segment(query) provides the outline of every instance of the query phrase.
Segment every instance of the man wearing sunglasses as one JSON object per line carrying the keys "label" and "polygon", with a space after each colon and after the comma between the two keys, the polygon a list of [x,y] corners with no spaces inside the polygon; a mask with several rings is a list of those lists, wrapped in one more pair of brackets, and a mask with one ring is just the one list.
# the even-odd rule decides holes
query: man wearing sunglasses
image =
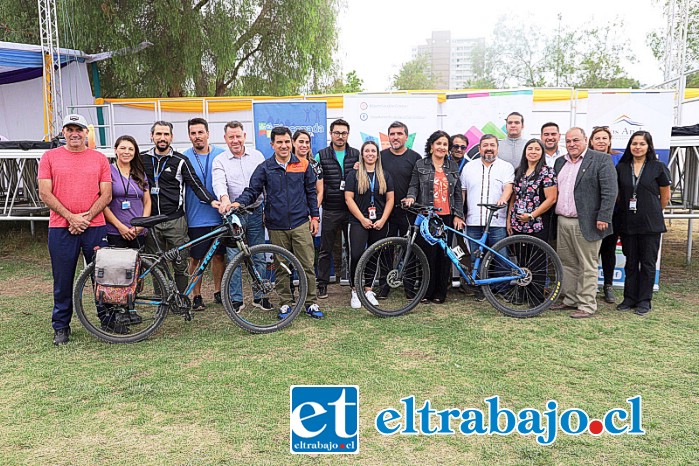
{"label": "man wearing sunglasses", "polygon": [[469,141],[465,135],[459,134],[455,134],[451,136],[450,145],[450,155],[453,160],[458,164],[459,171],[459,175],[461,174],[466,163],[470,161],[466,155],[468,148]]}
{"label": "man wearing sunglasses", "polygon": [[346,237],[348,228],[349,213],[344,196],[346,175],[352,170],[359,159],[359,151],[349,146],[348,142],[350,127],[349,123],[339,118],[330,124],[331,144],[327,147],[319,151],[316,157],[323,170],[323,187],[321,235],[321,242],[318,260],[317,294],[320,299],[328,298],[327,288],[330,277],[330,266],[338,231],[342,233],[340,239],[344,238],[345,252],[335,255],[334,266],[336,275],[339,275],[342,265],[342,256],[349,257],[349,253],[347,249],[348,242]]}

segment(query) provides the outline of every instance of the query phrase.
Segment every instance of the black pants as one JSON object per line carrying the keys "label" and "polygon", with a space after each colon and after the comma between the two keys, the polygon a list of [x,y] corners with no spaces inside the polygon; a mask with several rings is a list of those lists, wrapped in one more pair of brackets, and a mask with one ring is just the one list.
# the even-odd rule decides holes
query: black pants
{"label": "black pants", "polygon": [[[447,292],[451,279],[451,268],[452,264],[439,244],[433,246],[428,244],[420,235],[415,242],[426,254],[430,268],[430,279],[425,298],[429,300],[439,299],[443,302],[446,298]],[[450,214],[446,216],[440,216],[446,226],[453,227],[453,218]],[[448,234],[446,241],[448,245],[451,244],[451,234]]]}
{"label": "black pants", "polygon": [[604,286],[612,286],[614,271],[616,264],[616,251],[617,241],[619,237],[616,231],[612,234],[607,236],[602,240],[599,253],[601,258],[604,281]]}
{"label": "black pants", "polygon": [[[389,237],[397,237],[404,236],[407,232],[411,223],[411,219],[408,217],[408,213],[399,207],[395,207],[389,219],[388,226],[389,227],[388,234]],[[397,209],[398,211],[394,210]]]}
{"label": "black pants", "polygon": [[661,233],[622,235],[622,250],[626,257],[624,291],[624,303],[630,305],[650,308],[655,278],[655,269],[660,245]]}
{"label": "black pants", "polygon": [[141,236],[137,236],[134,240],[128,240],[124,239],[121,235],[116,235],[108,234],[107,239],[109,246],[122,248],[126,248],[139,249],[145,245],[145,235]]}
{"label": "black pants", "polygon": [[[345,210],[323,210],[322,217],[322,222],[321,239],[318,260],[318,270],[317,285],[328,285],[330,277],[330,272],[331,260],[336,242],[338,232],[341,232],[341,239],[344,238],[345,244],[349,244],[346,238],[349,212]],[[336,254],[333,262],[336,276],[340,277],[342,266],[342,250],[340,245],[340,254]],[[345,249],[348,258],[350,254]]]}
{"label": "black pants", "polygon": [[[370,245],[383,238],[388,237],[389,224],[386,224],[381,230],[369,229],[364,228],[361,224],[349,223],[349,230],[350,270],[349,280],[352,287],[355,287],[354,279],[358,262],[362,255]],[[366,275],[367,281],[363,286],[368,287],[372,287],[373,278],[376,271],[368,269]],[[375,264],[368,264],[371,266],[375,268]]]}
{"label": "black pants", "polygon": [[[545,254],[538,248],[531,250],[527,247],[522,247],[518,252],[519,257],[517,257],[518,263],[521,267],[529,267],[532,273],[532,282],[528,285],[524,287],[518,287],[517,293],[517,297],[523,300],[527,300],[530,306],[538,306],[545,300],[545,292],[546,274],[548,266],[548,260]],[[539,232],[527,233],[524,234],[540,239],[548,243],[550,229],[546,227]]]}

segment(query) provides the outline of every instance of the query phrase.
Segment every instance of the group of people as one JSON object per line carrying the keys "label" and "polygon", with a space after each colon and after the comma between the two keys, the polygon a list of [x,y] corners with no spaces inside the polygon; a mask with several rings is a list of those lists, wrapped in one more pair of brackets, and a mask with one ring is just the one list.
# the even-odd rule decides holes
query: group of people
{"label": "group of people", "polygon": [[[642,131],[633,134],[616,170],[610,156],[611,134],[607,128],[595,129],[589,144],[583,128],[572,128],[565,133],[566,155],[559,153],[559,125],[547,122],[541,129],[541,138],[523,140],[524,116],[514,111],[506,120],[508,137],[502,141],[486,133],[478,143],[478,155],[469,159],[467,136],[436,131],[427,140],[423,156],[406,146],[409,134],[406,124],[396,121],[388,127],[389,146],[382,150],[375,141],[366,141],[359,150],[349,146],[350,123],[338,118],[330,126],[331,144],[313,155],[310,133],[278,126],[271,131],[272,156],[266,159],[259,151],[245,146],[246,134],[242,123],[233,120],[224,126],[225,148],[211,144],[208,122],[201,117],[188,120],[188,136],[193,146],[181,153],[172,148],[173,124],[159,120],[151,126],[152,149],[141,152],[133,136],[120,136],[115,143],[116,161],[111,165],[104,155],[87,147],[88,124],[82,115],[67,115],[62,131],[67,145],[46,152],[39,163],[39,188],[41,200],[51,209],[48,241],[54,279],[54,345],[69,342],[72,311],[72,283],[80,251],[90,263],[95,246],[144,247],[148,252],[175,247],[209,233],[221,224],[221,214],[244,205],[252,212],[241,219],[250,246],[264,242],[266,229],[270,242],[290,250],[300,261],[308,280],[306,314],[317,319],[325,316],[317,301],[328,297],[332,261],[337,269],[342,265],[342,246],[349,260],[352,308],[361,308],[353,278],[360,257],[367,246],[384,237],[405,235],[411,222],[400,204],[418,203],[437,207],[444,223],[473,237],[482,236],[488,212],[477,204],[500,204],[508,208],[495,214],[488,239],[489,247],[509,234],[530,234],[556,244],[564,269],[562,301],[553,307],[571,309],[573,318],[591,317],[596,310],[597,258],[616,248],[616,235],[620,235],[627,260],[624,300],[617,308],[643,314],[649,311],[661,232],[665,231],[662,212],[669,199],[669,175],[655,155],[651,135]],[[439,248],[420,241],[432,268],[425,301],[444,304],[450,280],[450,262]],[[177,288],[184,293],[190,274],[200,265],[212,242],[206,241],[190,249],[188,261],[173,263]],[[213,300],[221,302],[221,280],[226,261],[238,253],[234,248],[220,246],[212,258]],[[133,217],[164,215],[168,219],[148,231],[130,224]],[[236,311],[245,306],[238,274],[227,291]],[[364,290],[367,299],[375,305],[389,294],[388,286]],[[293,298],[292,289],[284,289],[278,319],[287,318]],[[193,310],[206,309],[199,282],[192,291]],[[116,333],[129,331],[126,323],[109,320],[102,323]],[[265,310],[273,310],[269,300],[261,296],[250,304]],[[316,271],[314,237],[322,224]],[[608,270],[605,265],[605,297],[614,297],[607,283]],[[597,141],[599,132],[606,133],[606,147]],[[603,240],[611,236],[612,249]]]}

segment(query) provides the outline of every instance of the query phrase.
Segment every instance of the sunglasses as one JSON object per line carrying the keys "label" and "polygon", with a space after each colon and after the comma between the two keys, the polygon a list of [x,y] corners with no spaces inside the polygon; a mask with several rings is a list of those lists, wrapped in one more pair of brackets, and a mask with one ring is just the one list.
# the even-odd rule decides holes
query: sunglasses
{"label": "sunglasses", "polygon": [[454,145],[453,144],[452,149],[460,149],[461,151],[465,151],[469,148],[465,145]]}

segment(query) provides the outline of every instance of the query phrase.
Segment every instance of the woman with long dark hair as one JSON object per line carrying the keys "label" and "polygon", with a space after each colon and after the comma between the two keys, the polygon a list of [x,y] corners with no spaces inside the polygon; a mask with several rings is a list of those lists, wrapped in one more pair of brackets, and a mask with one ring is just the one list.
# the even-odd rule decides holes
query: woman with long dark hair
{"label": "woman with long dark hair", "polygon": [[132,136],[124,135],[117,139],[114,146],[116,158],[115,162],[111,165],[112,189],[112,199],[109,205],[105,207],[104,212],[107,223],[107,239],[110,245],[118,247],[139,248],[145,244],[145,236],[146,232],[143,227],[133,227],[130,222],[133,217],[150,216],[151,210],[151,200],[146,176],[143,164],[139,156],[140,152],[137,142]]}
{"label": "woman with long dark hair", "polygon": [[631,136],[624,153],[616,167],[619,192],[617,203],[620,220],[622,247],[623,252],[626,257],[624,291],[624,300],[617,306],[618,310],[629,310],[635,307],[635,314],[644,315],[650,311],[655,275],[655,270],[662,233],[666,231],[663,212],[670,199],[670,180],[667,170],[657,158],[654,148],[652,137],[648,131],[637,131]]}
{"label": "woman with long dark hair", "polygon": [[[405,204],[410,205],[414,202],[421,204],[440,208],[439,215],[445,225],[460,230],[464,228],[462,195],[458,164],[448,157],[450,146],[450,136],[445,132],[440,130],[430,134],[425,147],[426,156],[415,163]],[[431,266],[430,280],[425,297],[424,302],[430,301],[436,304],[444,304],[448,287],[451,281],[451,262],[438,245],[430,245],[419,235],[416,242],[423,250]],[[451,244],[450,234],[447,238],[447,244]]]}
{"label": "woman with long dark hair", "polygon": [[[351,292],[351,307],[357,309],[362,307],[357,294],[354,279],[358,262],[367,247],[382,238],[388,236],[388,219],[394,205],[394,186],[389,174],[382,169],[379,145],[373,141],[367,141],[361,146],[358,170],[351,171],[347,176],[345,190],[345,200],[351,215],[349,221],[350,278]],[[378,301],[371,287],[372,283],[364,283],[365,297],[374,305],[378,306]]]}
{"label": "woman with long dark hair", "polygon": [[543,142],[533,137],[525,144],[520,162],[515,172],[513,194],[510,199],[507,217],[507,230],[509,235],[516,234],[528,234],[539,238],[547,242],[549,238],[549,222],[545,220],[545,216],[555,204],[557,199],[557,181],[554,169],[546,165],[545,150]]}
{"label": "woman with long dark hair", "polygon": [[303,129],[299,129],[292,135],[292,151],[297,157],[307,159],[313,170],[317,178],[316,185],[318,207],[321,206],[323,198],[323,171],[321,165],[313,156],[311,146],[311,137],[310,133]]}
{"label": "woman with long dark hair", "polygon": [[[608,303],[615,303],[616,299],[614,295],[613,286],[613,276],[616,263],[616,249],[619,237],[619,227],[618,210],[615,206],[612,223],[612,229],[613,233],[605,237],[601,242],[599,254],[601,258],[604,284],[603,287],[604,300]],[[611,155],[613,153],[612,148],[612,134],[610,129],[606,126],[595,126],[589,138],[588,148]]]}

